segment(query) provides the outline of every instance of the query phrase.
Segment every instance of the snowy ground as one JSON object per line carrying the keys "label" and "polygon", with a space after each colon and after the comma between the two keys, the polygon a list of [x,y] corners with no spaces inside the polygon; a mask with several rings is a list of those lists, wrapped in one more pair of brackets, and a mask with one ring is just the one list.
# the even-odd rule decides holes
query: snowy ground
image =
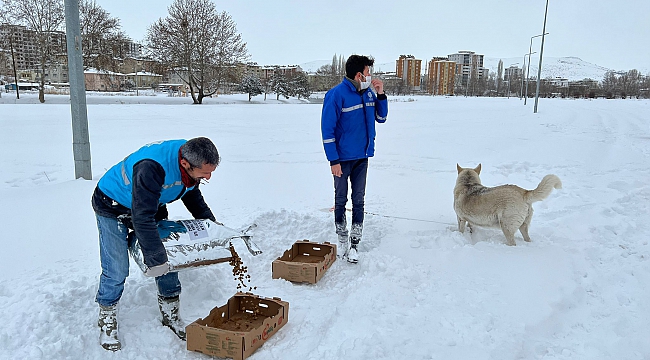
{"label": "snowy ground", "polygon": [[[317,285],[300,285],[271,278],[271,262],[298,239],[335,242],[332,215],[327,210],[333,203],[333,184],[320,139],[320,105],[295,101],[248,104],[243,94],[199,106],[175,100],[161,104],[132,104],[132,97],[121,97],[123,104],[100,104],[89,98],[89,128],[92,151],[93,181],[74,180],[70,106],[52,96],[47,104],[0,104],[0,214],[3,236],[0,266],[0,359],[208,359],[202,354],[185,351],[185,344],[159,323],[154,281],[144,277],[133,262],[119,312],[123,351],[112,354],[98,346],[97,307],[94,300],[99,272],[97,229],[89,200],[94,187],[105,170],[144,143],[162,139],[209,136],[224,158],[203,193],[219,220],[234,228],[257,222],[255,240],[265,253],[255,258],[240,250],[259,295],[280,297],[290,303],[289,322],[250,358],[254,359],[650,359],[650,184],[650,100],[579,100],[541,99],[537,115],[518,99],[419,97],[391,99],[388,123],[378,126],[377,153],[370,163],[366,204],[367,215],[359,265],[336,262]],[[467,167],[482,163],[482,181],[488,187],[509,182],[532,190],[547,173],[559,175],[565,187],[536,205],[530,233],[533,241],[526,244],[518,233],[516,247],[508,247],[499,230],[479,229],[472,235],[457,232],[452,204],[457,162]],[[189,322],[201,317],[236,293],[236,283],[227,264],[182,272],[182,313]],[[172,219],[190,218],[180,203],[170,207]]]}

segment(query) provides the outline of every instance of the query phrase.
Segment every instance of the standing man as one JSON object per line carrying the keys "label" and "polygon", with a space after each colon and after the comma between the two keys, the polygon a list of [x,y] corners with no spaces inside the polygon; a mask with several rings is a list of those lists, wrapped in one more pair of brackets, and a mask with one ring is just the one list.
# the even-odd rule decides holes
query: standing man
{"label": "standing man", "polygon": [[213,142],[204,136],[188,140],[169,140],[146,145],[130,155],[107,171],[99,181],[92,198],[92,205],[96,215],[99,234],[100,257],[102,270],[96,300],[100,307],[98,325],[101,329],[100,343],[105,349],[115,351],[122,349],[118,335],[117,304],[123,292],[125,280],[129,273],[128,236],[129,229],[133,229],[140,244],[147,270],[144,275],[155,278],[158,289],[158,302],[163,324],[171,329],[180,339],[185,340],[185,325],[179,315],[179,300],[181,285],[176,272],[169,273],[168,257],[157,228],[157,222],[168,217],[166,204],[181,199],[194,218],[217,220],[205,202],[198,185],[204,179],[208,181],[221,160]]}
{"label": "standing man", "polygon": [[[334,177],[335,199],[334,215],[336,231],[339,242],[339,255],[351,263],[358,263],[358,246],[362,236],[364,213],[364,204],[368,159],[374,155],[375,121],[381,123],[386,121],[388,110],[388,104],[381,79],[371,79],[370,68],[374,64],[374,60],[366,56],[352,55],[346,60],[346,75],[341,83],[327,92],[324,99],[321,123],[324,149]],[[349,243],[345,208],[348,198],[348,185],[352,188],[352,223],[349,235]],[[372,89],[376,90],[376,96]]]}

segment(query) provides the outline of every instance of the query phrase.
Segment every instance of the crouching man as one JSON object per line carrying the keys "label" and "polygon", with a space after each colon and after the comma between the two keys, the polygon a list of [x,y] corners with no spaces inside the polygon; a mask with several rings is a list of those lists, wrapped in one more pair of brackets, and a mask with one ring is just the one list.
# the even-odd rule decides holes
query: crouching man
{"label": "crouching man", "polygon": [[179,299],[181,287],[177,272],[170,272],[167,255],[157,228],[157,222],[168,217],[166,205],[180,198],[194,218],[216,220],[212,212],[205,202],[199,188],[201,180],[209,180],[221,160],[213,142],[204,136],[188,140],[169,140],[146,145],[130,155],[107,171],[99,181],[92,197],[92,205],[96,215],[99,237],[101,272],[96,300],[99,305],[100,344],[107,350],[116,351],[122,349],[118,334],[117,306],[124,289],[125,280],[129,273],[128,238],[129,229],[133,230],[141,246],[145,264],[148,268],[144,275],[155,278],[158,291],[158,302],[162,317],[162,324],[170,328],[180,339],[185,340],[185,324],[179,315]]}

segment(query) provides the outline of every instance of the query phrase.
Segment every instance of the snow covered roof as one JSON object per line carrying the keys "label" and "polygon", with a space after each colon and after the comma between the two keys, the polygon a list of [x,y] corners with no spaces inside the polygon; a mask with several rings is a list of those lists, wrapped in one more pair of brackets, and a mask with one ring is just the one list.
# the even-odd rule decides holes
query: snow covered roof
{"label": "snow covered roof", "polygon": [[99,70],[95,68],[89,68],[85,70],[84,69],[84,74],[94,74],[113,75],[124,75],[124,74],[116,72],[114,72],[106,70]]}
{"label": "snow covered roof", "polygon": [[137,73],[137,76],[149,76],[158,77],[162,77],[162,75],[157,74],[149,72],[141,71],[140,72],[134,73],[128,73],[124,75],[129,76],[135,76]]}

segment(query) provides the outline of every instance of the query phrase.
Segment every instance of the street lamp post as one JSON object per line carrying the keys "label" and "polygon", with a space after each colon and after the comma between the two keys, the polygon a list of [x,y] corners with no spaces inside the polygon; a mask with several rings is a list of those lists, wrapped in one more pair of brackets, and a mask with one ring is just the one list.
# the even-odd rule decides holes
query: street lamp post
{"label": "street lamp post", "polygon": [[540,52],[538,72],[536,91],[535,103],[534,108],[534,113],[537,113],[539,94],[541,79],[541,72],[543,55],[543,51],[545,35],[546,31],[545,32],[546,25],[548,6],[548,0],[546,2],[544,21],[541,43]]}
{"label": "street lamp post", "polygon": [[[530,52],[526,54],[524,54],[524,66],[522,66],[522,84],[521,89],[522,93],[522,97],[524,97],[524,105],[526,105],[527,92],[528,82],[530,62],[530,55],[537,53],[535,52]],[[528,57],[528,68],[526,71],[526,64],[525,59],[527,55]],[[526,79],[525,84],[526,88],[525,92],[525,96],[523,95],[524,93],[524,78]]]}
{"label": "street lamp post", "polygon": [[[532,50],[532,44],[533,38],[539,37],[543,35],[541,34],[531,37],[531,38],[528,56],[528,66],[526,80],[526,88],[524,100],[524,105],[526,105],[527,94],[528,90],[528,84],[530,68],[530,61],[531,63],[530,55],[531,55],[537,52],[531,52]],[[546,36],[549,33],[545,33]]]}

